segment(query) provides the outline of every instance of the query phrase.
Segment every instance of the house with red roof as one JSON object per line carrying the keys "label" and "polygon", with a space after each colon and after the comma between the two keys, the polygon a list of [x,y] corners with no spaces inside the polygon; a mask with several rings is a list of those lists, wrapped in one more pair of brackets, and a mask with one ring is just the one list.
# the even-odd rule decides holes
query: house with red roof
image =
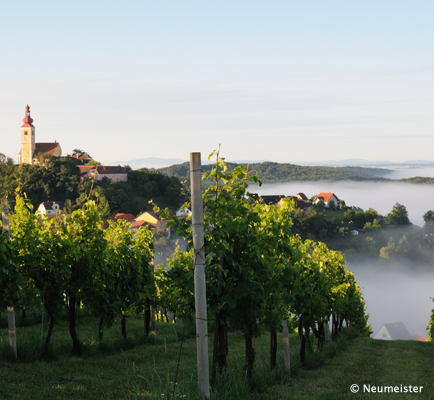
{"label": "house with red roof", "polygon": [[329,208],[330,206],[330,202],[333,201],[336,207],[338,205],[339,199],[334,193],[328,192],[321,192],[314,198],[313,203],[314,204],[316,204],[322,200],[324,203],[325,208]]}
{"label": "house with red roof", "polygon": [[115,221],[119,220],[117,219],[122,219],[129,222],[134,222],[135,220],[135,219],[134,215],[126,213],[116,213],[112,219]]}
{"label": "house with red roof", "polygon": [[132,228],[130,228],[134,231],[132,232],[136,232],[139,228],[147,226],[149,226],[152,232],[154,232],[153,229],[149,223],[145,221],[141,220],[138,221],[134,221],[132,224]]}
{"label": "house with red roof", "polygon": [[[146,222],[154,233],[166,233],[170,238],[170,227],[167,227],[167,222],[168,224],[169,219],[161,219],[159,215],[159,213],[156,213],[152,211],[146,211],[136,218],[135,221],[141,221]],[[133,226],[134,228],[134,224],[133,222]]]}

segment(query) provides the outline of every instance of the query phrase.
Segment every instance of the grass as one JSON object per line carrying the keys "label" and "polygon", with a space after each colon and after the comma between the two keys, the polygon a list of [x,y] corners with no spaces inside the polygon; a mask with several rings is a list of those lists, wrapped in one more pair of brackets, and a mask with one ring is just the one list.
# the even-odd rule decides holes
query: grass
{"label": "grass", "polygon": [[[0,399],[61,399],[93,400],[104,399],[172,399],[173,390],[176,385],[175,398],[197,399],[196,343],[191,328],[187,328],[189,337],[184,340],[177,382],[174,386],[183,325],[157,323],[157,336],[146,339],[143,334],[143,320],[135,315],[129,318],[127,323],[128,341],[121,339],[119,320],[112,328],[106,330],[103,342],[100,346],[96,340],[98,321],[81,315],[80,336],[84,346],[84,356],[80,358],[70,356],[71,345],[66,322],[62,322],[55,328],[52,347],[49,359],[41,360],[38,355],[40,331],[39,325],[17,328],[19,361],[11,361],[7,351],[7,330],[3,327],[0,331]],[[379,341],[354,335],[352,331],[346,331],[339,340],[325,347],[323,351],[308,354],[306,366],[302,369],[298,359],[299,341],[296,335],[290,336],[292,374],[289,379],[284,372],[281,336],[279,340],[278,366],[275,371],[269,373],[269,335],[265,332],[253,342],[257,354],[252,390],[248,385],[243,375],[244,345],[242,334],[238,332],[229,332],[228,371],[211,384],[211,400],[234,399],[325,399],[394,399],[394,396],[368,393],[352,394],[349,389],[352,384],[391,385],[418,385],[424,387],[421,395],[399,393],[396,397],[400,399],[434,399],[434,347],[432,343]],[[212,342],[211,337],[209,347],[211,356]]]}
{"label": "grass", "polygon": [[[325,361],[323,367],[312,370],[301,370],[298,376],[290,380],[288,384],[273,386],[262,399],[304,399],[308,400],[373,399],[434,399],[434,347],[432,343],[426,343],[411,341],[382,341],[363,337],[359,337],[347,345],[345,351],[337,352],[336,356]],[[402,385],[423,386],[421,394],[409,393],[386,394],[363,392],[363,385],[380,386],[398,386]],[[357,384],[361,389],[358,393],[354,394],[349,391],[352,384]]]}

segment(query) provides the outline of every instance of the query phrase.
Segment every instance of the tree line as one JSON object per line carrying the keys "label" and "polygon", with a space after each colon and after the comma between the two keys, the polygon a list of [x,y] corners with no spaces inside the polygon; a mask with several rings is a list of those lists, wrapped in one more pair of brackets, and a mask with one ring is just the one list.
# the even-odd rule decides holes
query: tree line
{"label": "tree line", "polygon": [[156,171],[151,171],[146,169],[134,170],[127,166],[125,167],[128,173],[128,181],[112,183],[106,177],[100,182],[95,182],[92,178],[81,178],[79,168],[70,160],[62,158],[47,156],[41,157],[38,164],[31,165],[27,164],[14,165],[13,160],[0,153],[0,198],[7,198],[13,207],[15,201],[14,194],[18,187],[32,204],[34,209],[38,208],[39,204],[46,201],[61,201],[65,203],[66,212],[70,213],[76,209],[80,208],[90,199],[97,201],[100,213],[105,217],[119,212],[137,215],[152,208],[148,201],[153,200],[162,207],[177,208],[181,199],[181,182],[176,178],[163,175]]}
{"label": "tree line", "polygon": [[[281,183],[295,181],[343,180],[368,181],[385,181],[386,179],[379,176],[387,170],[381,169],[357,167],[327,167],[303,166],[286,163],[267,162],[246,164],[244,163],[239,164],[227,162],[227,167],[230,172],[239,166],[247,168],[259,178],[264,183]],[[170,176],[175,176],[181,180],[189,182],[190,178],[189,173],[189,162],[158,169],[162,174]],[[202,168],[205,172],[211,171],[213,165],[203,165]],[[211,182],[204,181],[205,185],[210,185]]]}

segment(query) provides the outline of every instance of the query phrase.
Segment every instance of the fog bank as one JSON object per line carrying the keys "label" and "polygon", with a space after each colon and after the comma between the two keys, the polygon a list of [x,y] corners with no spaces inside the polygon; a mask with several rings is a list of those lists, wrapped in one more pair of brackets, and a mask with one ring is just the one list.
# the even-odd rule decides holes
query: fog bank
{"label": "fog bank", "polygon": [[434,177],[434,167],[425,167],[405,166],[407,167],[396,168],[396,167],[389,172],[378,176],[382,176],[389,179],[401,179],[410,178],[418,176],[423,177]]}
{"label": "fog bank", "polygon": [[388,267],[371,264],[366,265],[354,263],[347,266],[354,273],[355,279],[362,288],[367,307],[367,312],[370,316],[369,321],[373,329],[374,336],[383,324],[403,321],[412,336],[428,336],[426,328],[428,324],[434,304],[430,297],[434,297],[434,270],[432,266],[427,268],[394,264],[393,266]]}

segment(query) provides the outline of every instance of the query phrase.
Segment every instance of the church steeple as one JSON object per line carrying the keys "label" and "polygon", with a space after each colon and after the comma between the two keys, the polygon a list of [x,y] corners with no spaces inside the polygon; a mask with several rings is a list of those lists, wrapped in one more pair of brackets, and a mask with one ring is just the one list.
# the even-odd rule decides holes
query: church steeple
{"label": "church steeple", "polygon": [[24,123],[21,127],[21,150],[19,154],[19,164],[32,164],[34,163],[33,159],[35,150],[35,128],[33,124],[33,120],[30,115],[30,108],[27,102],[25,110],[25,116],[23,120]]}
{"label": "church steeple", "polygon": [[24,124],[23,123],[22,127],[35,127],[32,125],[33,121],[33,120],[30,115],[30,108],[28,104],[28,102],[25,109],[25,116],[23,120]]}

